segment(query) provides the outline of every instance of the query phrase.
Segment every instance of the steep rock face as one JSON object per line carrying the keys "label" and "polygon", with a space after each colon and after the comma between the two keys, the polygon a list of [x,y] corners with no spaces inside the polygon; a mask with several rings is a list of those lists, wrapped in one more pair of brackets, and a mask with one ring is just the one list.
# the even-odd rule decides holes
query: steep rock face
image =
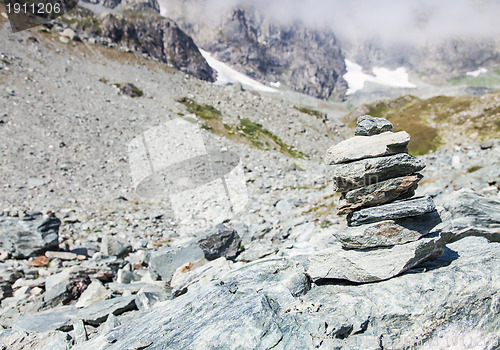
{"label": "steep rock face", "polygon": [[112,2],[106,1],[101,4],[106,7],[115,8],[119,5],[124,11],[124,16],[111,14],[104,15],[99,19],[93,16],[92,12],[85,9],[74,10],[69,18],[75,21],[75,29],[82,30],[91,35],[107,39],[111,42],[135,52],[148,55],[175,68],[200,79],[213,82],[216,78],[216,74],[202,56],[192,38],[180,29],[174,21],[159,15],[159,4],[154,0],[144,1]]}
{"label": "steep rock face", "polygon": [[300,22],[285,24],[279,23],[268,17],[259,13],[252,6],[229,9],[218,21],[203,20],[192,14],[192,7],[200,5],[198,2],[188,3],[181,0],[169,0],[164,2],[167,15],[175,19],[185,31],[194,37],[198,45],[209,51],[218,59],[234,67],[238,70],[264,83],[281,82],[300,92],[320,98],[332,97],[339,99],[344,97],[347,85],[342,76],[345,72],[344,58],[332,30],[315,30],[307,28]]}

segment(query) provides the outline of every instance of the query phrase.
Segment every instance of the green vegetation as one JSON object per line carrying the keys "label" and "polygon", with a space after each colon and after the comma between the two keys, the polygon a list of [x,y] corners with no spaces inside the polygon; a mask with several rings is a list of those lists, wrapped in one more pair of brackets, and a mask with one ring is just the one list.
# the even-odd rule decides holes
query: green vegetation
{"label": "green vegetation", "polygon": [[207,104],[201,105],[192,99],[187,97],[182,97],[175,100],[185,106],[189,113],[195,114],[198,119],[202,122],[201,127],[206,130],[234,141],[240,143],[246,144],[259,149],[274,149],[288,156],[295,158],[302,158],[306,155],[294,149],[286,144],[278,137],[258,123],[256,123],[247,118],[241,118],[238,125],[232,125],[224,123],[222,119],[222,114],[219,110],[212,106]]}
{"label": "green vegetation", "polygon": [[473,166],[467,169],[467,171],[468,173],[472,173],[477,171],[481,169],[483,167],[481,166]]}
{"label": "green vegetation", "polygon": [[449,80],[449,83],[453,85],[463,85],[479,87],[490,88],[500,88],[500,70],[491,71],[486,73],[481,74],[477,77],[469,76],[464,76],[456,78]]}
{"label": "green vegetation", "polygon": [[322,120],[326,119],[327,115],[327,114],[310,108],[308,107],[302,107],[294,106],[294,109],[298,110],[299,112],[313,116]]}
{"label": "green vegetation", "polygon": [[130,83],[114,83],[113,85],[120,89],[121,92],[133,98],[138,97],[142,97],[144,92],[134,85]]}
{"label": "green vegetation", "polygon": [[185,97],[183,97],[176,100],[178,102],[186,106],[188,112],[194,114],[199,118],[206,120],[215,119],[221,119],[221,112],[212,106],[205,104],[206,105],[201,105],[197,103],[192,99]]}
{"label": "green vegetation", "polygon": [[[446,142],[454,142],[457,135],[464,140],[471,137],[477,142],[483,139],[497,137],[500,133],[500,107],[498,103],[500,92],[498,91],[486,95],[482,98],[478,97],[460,97],[438,96],[423,100],[411,95],[400,97],[395,99],[381,100],[365,106],[362,113],[385,118],[393,123],[395,132],[405,130],[412,136],[408,148],[411,155],[421,155],[433,151]],[[355,111],[348,115],[345,119],[349,127],[355,128],[357,118],[361,115]]]}
{"label": "green vegetation", "polygon": [[331,221],[327,220],[323,220],[320,225],[321,228],[326,228],[330,227],[333,223]]}

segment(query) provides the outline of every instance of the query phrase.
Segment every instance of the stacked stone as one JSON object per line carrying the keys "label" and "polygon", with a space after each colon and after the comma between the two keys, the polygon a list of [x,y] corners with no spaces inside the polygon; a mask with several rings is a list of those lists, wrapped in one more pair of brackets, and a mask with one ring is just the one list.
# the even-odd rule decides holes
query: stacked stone
{"label": "stacked stone", "polygon": [[412,198],[418,185],[423,176],[417,173],[426,167],[423,162],[407,153],[407,146],[411,137],[406,131],[392,132],[393,125],[386,119],[366,115],[358,118],[354,137],[339,143],[327,150],[326,163],[333,166],[335,190],[342,193],[341,204],[338,209],[337,214],[347,214],[347,223],[350,228],[339,233],[338,237],[345,248],[355,248],[360,249],[389,246],[406,243],[417,240],[428,233],[439,221],[432,198],[428,197]]}

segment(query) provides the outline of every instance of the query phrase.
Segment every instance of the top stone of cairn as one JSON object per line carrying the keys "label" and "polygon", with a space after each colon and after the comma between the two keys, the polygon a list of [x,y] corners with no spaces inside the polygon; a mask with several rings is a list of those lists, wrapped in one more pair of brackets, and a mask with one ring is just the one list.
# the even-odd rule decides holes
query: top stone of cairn
{"label": "top stone of cairn", "polygon": [[392,123],[387,120],[383,118],[379,118],[368,115],[365,115],[358,118],[355,130],[355,136],[370,136],[380,134],[387,131],[392,131],[393,127]]}

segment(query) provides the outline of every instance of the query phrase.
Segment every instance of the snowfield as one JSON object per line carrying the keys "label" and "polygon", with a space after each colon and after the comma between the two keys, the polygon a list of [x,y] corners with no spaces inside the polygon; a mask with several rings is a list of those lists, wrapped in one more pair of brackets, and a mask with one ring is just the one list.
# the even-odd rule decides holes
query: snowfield
{"label": "snowfield", "polygon": [[233,69],[226,64],[214,58],[209,52],[199,49],[202,55],[213,70],[214,69],[217,73],[217,79],[215,84],[220,85],[224,85],[233,84],[238,82],[241,83],[244,88],[249,89],[266,92],[278,92],[278,90],[267,86]]}
{"label": "snowfield", "polygon": [[345,60],[347,73],[343,76],[349,87],[347,94],[348,95],[355,93],[355,92],[363,89],[364,85],[367,81],[387,86],[409,88],[416,88],[416,85],[409,82],[409,78],[405,68],[404,67],[400,67],[392,71],[386,68],[380,67],[374,67],[372,71],[374,75],[365,74],[361,66],[347,59]]}

